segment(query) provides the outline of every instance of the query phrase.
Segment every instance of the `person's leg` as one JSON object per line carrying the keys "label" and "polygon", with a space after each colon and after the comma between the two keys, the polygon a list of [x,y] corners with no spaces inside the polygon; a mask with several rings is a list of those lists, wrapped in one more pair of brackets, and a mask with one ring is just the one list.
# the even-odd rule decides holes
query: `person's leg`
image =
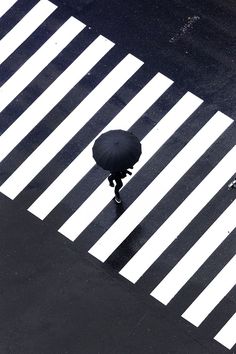
{"label": "person's leg", "polygon": [[122,181],[121,179],[117,180],[119,179],[114,180],[116,181],[115,192],[115,200],[118,204],[119,203],[121,202],[120,195],[119,191],[123,185]]}
{"label": "person's leg", "polygon": [[113,178],[112,174],[108,176],[109,185],[112,187],[114,187]]}

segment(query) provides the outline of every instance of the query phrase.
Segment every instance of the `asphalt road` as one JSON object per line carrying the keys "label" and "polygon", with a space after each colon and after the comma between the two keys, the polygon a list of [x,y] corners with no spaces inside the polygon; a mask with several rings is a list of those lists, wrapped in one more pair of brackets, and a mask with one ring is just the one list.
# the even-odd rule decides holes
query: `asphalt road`
{"label": "asphalt road", "polygon": [[[230,351],[213,338],[236,311],[236,286],[229,290],[228,295],[198,328],[181,317],[182,313],[235,255],[235,229],[181,293],[167,307],[149,295],[159,280],[163,279],[190,248],[235,199],[236,190],[228,191],[225,184],[209,202],[198,217],[180,234],[180,246],[174,244],[137,284],[133,284],[118,273],[158,228],[165,221],[217,164],[235,145],[235,128],[233,120],[229,128],[225,127],[214,146],[209,145],[207,152],[160,202],[133,231],[125,241],[103,263],[88,253],[90,248],[125,212],[139,196],[218,110],[232,119],[236,118],[235,94],[236,4],[232,1],[221,2],[217,0],[207,1],[133,0],[119,1],[67,0],[52,0],[59,8],[42,27],[30,36],[0,67],[0,77],[2,86],[51,35],[72,15],[87,25],[86,29],[57,57],[18,95],[2,111],[0,128],[2,135],[19,116],[33,104],[99,34],[115,43],[115,48],[84,77],[26,137],[0,164],[0,185],[7,181],[22,163],[89,94],[120,60],[129,53],[145,63],[143,67],[102,107],[56,156],[12,201],[0,186],[0,262],[1,266],[0,277],[1,290],[0,301],[0,354],[212,354],[235,353],[235,344]],[[158,71],[172,80],[173,84],[155,104],[131,128],[141,140],[153,129],[187,91],[203,100],[203,104],[192,115],[190,119],[153,157],[126,188],[122,196],[125,202],[119,207],[111,201],[74,242],[57,230],[84,202],[108,174],[95,166],[79,182],[45,220],[41,220],[27,210],[32,204],[52,182],[124,107]],[[36,4],[36,0],[21,0],[0,20],[1,38]],[[96,200],[93,204],[103,204],[103,200]],[[233,166],[228,178],[235,172]]]}
{"label": "asphalt road", "polygon": [[173,1],[148,1],[137,0],[120,1],[116,0],[111,2],[105,0],[95,1],[91,0],[80,1],[72,0],[64,1],[56,0],[55,3],[72,7],[72,12],[77,11],[78,17],[99,32],[142,60],[149,69],[159,71],[171,78],[181,88],[192,92],[211,105],[216,106],[225,113],[234,118],[235,114],[235,53],[236,49],[235,38],[236,27],[235,23],[236,5],[232,0],[223,2],[217,0],[205,1],[183,1],[179,0]]}

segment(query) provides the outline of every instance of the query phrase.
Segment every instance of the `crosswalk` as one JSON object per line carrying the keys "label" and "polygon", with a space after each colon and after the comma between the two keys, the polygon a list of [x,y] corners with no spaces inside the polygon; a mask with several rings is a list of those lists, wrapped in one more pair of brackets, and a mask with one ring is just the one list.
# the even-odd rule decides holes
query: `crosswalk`
{"label": "crosswalk", "polygon": [[[194,108],[199,106],[202,101],[190,93],[187,93],[165,117],[161,121],[142,141],[143,151],[140,161],[136,169],[133,173],[133,177],[152,156],[154,152],[158,149],[158,144],[160,147],[189,116],[193,112]],[[94,218],[106,205],[110,200],[110,194],[107,188],[107,183],[104,181],[90,197],[68,220],[58,231],[73,241]],[[178,120],[177,118],[173,124],[170,124],[172,117],[184,106],[185,112],[182,110]],[[92,207],[96,200],[101,200],[100,204],[96,206],[96,209]],[[88,215],[85,211],[89,209],[93,211]],[[89,168],[95,163],[93,161]],[[83,219],[82,223],[77,221]],[[150,148],[155,146],[155,150]]]}
{"label": "crosswalk", "polygon": [[[95,138],[83,151],[69,166],[32,205],[28,210],[41,219],[46,217],[66,195],[86,174],[94,165],[94,161],[91,155],[91,151]],[[121,129],[128,130],[136,121],[172,83],[168,78],[158,73],[125,107],[104,129],[101,133],[104,133],[109,130]],[[96,200],[101,200],[100,208],[100,212],[110,200],[110,193],[106,193],[107,189],[104,182],[104,188],[98,197],[88,199],[93,201]],[[90,223],[92,220],[92,216],[96,216],[99,212],[98,209],[84,203],[84,209],[93,211],[86,217],[90,217]],[[77,227],[81,228],[83,223],[79,222],[79,227],[77,224],[75,228],[76,238],[81,231]],[[66,236],[72,240],[75,240],[68,233]],[[81,218],[79,215],[79,219],[86,221],[85,215]],[[89,220],[84,227],[84,228],[89,224]],[[102,190],[102,185],[98,188]],[[105,199],[105,195],[107,195],[107,199]]]}
{"label": "crosswalk", "polygon": [[[236,205],[235,200],[214,223],[209,228],[172,270],[154,290],[151,295],[166,305],[171,301],[171,300],[183,286],[193,275],[208,258],[236,227],[236,223],[234,218]],[[127,274],[127,270],[123,270],[123,274]]]}
{"label": "crosswalk", "polygon": [[2,17],[15,3],[19,0],[6,0],[3,2],[1,2],[0,7],[0,17]]}
{"label": "crosswalk", "polygon": [[1,87],[0,93],[2,98],[1,100],[0,111],[1,111],[28,85],[68,44],[84,27],[84,25],[71,18],[43,45],[34,55],[30,57],[20,69]]}
{"label": "crosswalk", "polygon": [[[138,185],[148,172],[149,166],[156,172],[152,180],[138,194],[122,214],[100,235],[88,249],[88,253],[104,263],[129,237],[136,227],[145,221],[166,196],[181,185],[181,180],[206,157],[217,156],[216,145],[227,139],[234,126],[234,120],[218,110],[205,120],[201,121],[200,116],[206,103],[191,92],[186,92],[142,137],[142,155],[129,180],[124,180],[123,192]],[[37,179],[39,174],[46,170],[60,153],[76,135],[86,131],[86,127],[103,108],[107,106],[119,91],[127,87],[132,80],[141,70],[145,71],[145,63],[128,52],[116,63],[109,62],[109,71],[86,96],[52,131],[16,168],[1,184],[0,192],[12,199],[25,192],[32,181]],[[182,233],[199,215],[204,208],[226,187],[228,182],[235,174],[236,149],[235,140],[218,159],[216,165],[207,168],[206,174],[167,218],[145,241],[118,273],[132,283],[138,282],[158,262],[160,257],[177,241]],[[131,98],[111,120],[87,144],[68,165],[58,169],[56,178],[40,194],[28,208],[29,212],[38,218],[47,222],[47,217],[73,193],[73,189],[93,171],[92,146],[95,140],[100,134],[113,129],[131,130],[149,110],[158,107],[160,100],[171,90],[177,90],[173,81],[161,73],[155,73]],[[19,116],[14,116],[14,122],[4,130],[0,138],[0,162],[6,165],[15,151],[36,128],[69,96],[72,90],[80,90],[83,81],[92,71],[96,72],[100,63],[110,54],[116,55],[116,44],[100,35],[90,40],[85,49],[58,76]],[[165,276],[154,284],[151,296],[166,306],[183,290],[185,286],[235,230],[236,201],[231,199],[230,203],[217,219],[212,221],[208,228]],[[9,106],[24,96],[24,90],[43,77],[44,70],[49,67],[62,54],[67,56],[68,47],[86,31],[86,24],[73,17],[69,17],[19,68],[0,88],[0,113],[2,120]],[[236,285],[236,259],[234,255],[215,277],[209,283],[182,314],[182,318],[197,327],[201,325],[221,302],[225,299]],[[103,179],[58,229],[60,233],[72,241],[79,240],[89,226],[105,210],[112,199],[105,172]],[[57,6],[48,0],[40,0],[0,41],[0,63],[7,67],[9,58],[14,59],[14,52],[18,49],[24,50],[24,43],[35,31],[39,30],[45,20],[56,14]],[[213,339],[228,349],[232,349],[236,343],[236,313],[232,313],[227,323],[223,323]],[[175,143],[175,137],[188,126],[193,130],[192,136],[179,148]],[[17,0],[5,0],[0,6],[0,27],[2,17],[9,11],[13,11]],[[158,158],[164,158],[165,147],[171,142],[174,155],[159,169]]]}
{"label": "crosswalk", "polygon": [[[12,53],[32,34],[55,10],[56,6],[50,2],[46,0],[41,0],[36,6],[32,8],[32,10],[28,12],[18,24],[1,40],[0,45],[0,64],[4,62],[8,56]],[[53,54],[53,51],[48,51],[48,53]],[[45,55],[45,52],[44,55],[41,59],[42,60]],[[54,39],[50,40],[54,42]]]}

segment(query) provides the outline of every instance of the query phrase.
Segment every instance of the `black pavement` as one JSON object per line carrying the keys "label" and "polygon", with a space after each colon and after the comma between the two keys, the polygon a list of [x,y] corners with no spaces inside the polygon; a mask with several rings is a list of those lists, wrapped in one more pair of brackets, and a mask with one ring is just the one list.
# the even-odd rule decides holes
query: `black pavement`
{"label": "black pavement", "polygon": [[[236,290],[234,286],[198,328],[180,316],[235,255],[235,229],[231,233],[167,307],[149,294],[154,288],[235,200],[236,190],[227,191],[230,174],[214,196],[182,232],[175,243],[154,262],[147,273],[134,285],[118,273],[185,200],[235,145],[235,63],[236,6],[233,2],[207,1],[135,1],[51,0],[59,8],[7,58],[0,67],[0,75],[2,88],[52,34],[72,15],[86,25],[85,29],[76,37],[14,98],[0,112],[2,137],[19,117],[23,115],[50,86],[100,34],[114,42],[114,47],[77,83],[48,111],[40,122],[1,160],[0,177],[1,185],[10,180],[20,166],[59,126],[129,52],[144,63],[87,122],[62,148],[46,167],[41,167],[39,173],[31,178],[30,183],[11,199],[7,197],[7,189],[0,187],[0,209],[1,217],[0,238],[1,286],[0,309],[0,354],[168,354],[219,354],[235,352],[235,345],[229,350],[213,338],[236,311]],[[42,221],[27,210],[32,204],[74,160],[89,144],[132,100],[158,71],[174,82],[134,124],[130,130],[143,140],[165,117],[171,109],[189,91],[204,102],[193,112],[188,120],[160,148],[152,157],[121,193],[123,204],[118,206],[112,201],[107,203],[97,199],[94,204],[105,206],[73,242],[58,230],[83,204],[107,177],[107,173],[97,166],[92,167]],[[218,111],[228,116],[232,121],[199,159],[147,215],[143,217],[135,228],[103,263],[87,252],[126,212],[150,185]],[[1,38],[9,32],[38,1],[19,0],[0,20]],[[0,150],[6,147],[0,138]],[[112,196],[112,190],[107,183],[107,189]],[[32,173],[29,168],[25,178]]]}

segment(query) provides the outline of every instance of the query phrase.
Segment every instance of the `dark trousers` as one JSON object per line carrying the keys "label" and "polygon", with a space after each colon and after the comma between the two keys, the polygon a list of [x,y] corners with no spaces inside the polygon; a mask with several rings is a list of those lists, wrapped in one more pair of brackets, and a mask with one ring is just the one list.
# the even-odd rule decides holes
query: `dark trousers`
{"label": "dark trousers", "polygon": [[121,179],[117,180],[116,178],[115,182],[116,182],[115,190],[115,194],[117,198],[120,198],[119,190],[122,188],[123,184]]}
{"label": "dark trousers", "polygon": [[[114,181],[116,182],[115,190],[115,194],[117,198],[120,198],[120,195],[119,190],[122,188],[123,184],[121,179],[115,178]],[[110,183],[113,181],[113,180],[112,176],[109,176],[108,179]]]}

